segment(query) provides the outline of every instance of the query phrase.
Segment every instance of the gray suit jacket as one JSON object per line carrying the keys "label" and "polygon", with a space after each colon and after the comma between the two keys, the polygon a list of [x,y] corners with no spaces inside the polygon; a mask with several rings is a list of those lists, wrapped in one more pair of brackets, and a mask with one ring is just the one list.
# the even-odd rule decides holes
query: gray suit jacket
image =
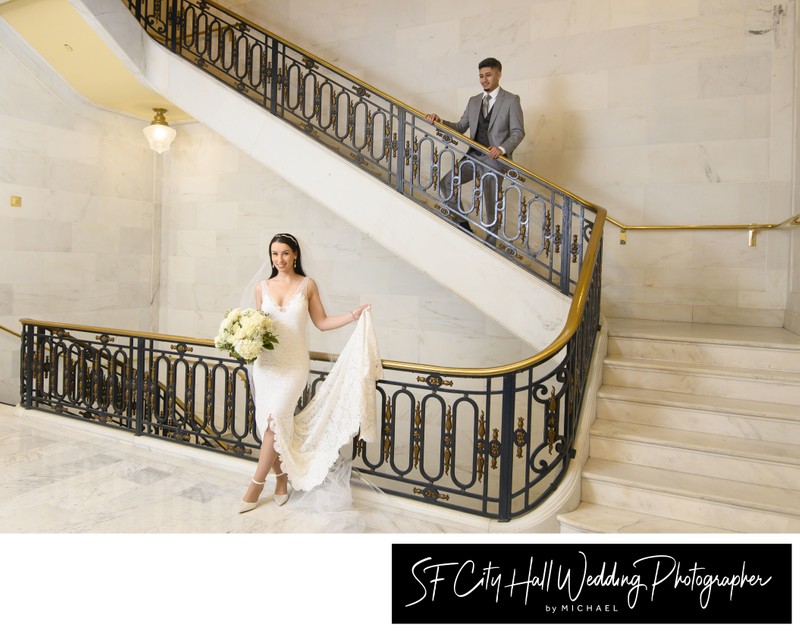
{"label": "gray suit jacket", "polygon": [[[514,151],[525,136],[523,115],[519,96],[500,88],[494,104],[491,109],[488,133],[491,146],[502,146],[506,153],[506,157],[511,158]],[[470,98],[461,119],[457,122],[447,121],[441,122],[462,134],[469,132],[469,136],[474,139],[477,128],[483,94],[481,93]]]}

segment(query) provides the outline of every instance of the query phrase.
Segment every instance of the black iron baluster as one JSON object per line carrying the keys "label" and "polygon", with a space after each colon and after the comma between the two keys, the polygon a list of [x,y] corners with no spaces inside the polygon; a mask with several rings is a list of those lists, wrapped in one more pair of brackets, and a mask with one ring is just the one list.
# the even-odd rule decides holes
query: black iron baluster
{"label": "black iron baluster", "polygon": [[147,355],[145,338],[141,337],[137,340],[136,377],[136,403],[135,432],[137,436],[141,436],[144,432],[144,424],[146,405],[146,399],[149,389],[145,383],[145,379],[148,364],[145,360]]}
{"label": "black iron baluster", "polygon": [[[391,407],[403,392],[411,407],[419,400],[417,386],[408,378],[409,370],[398,370],[404,377],[392,382],[383,379],[377,389],[385,399],[383,406],[389,411],[383,421],[381,437],[386,442],[378,447],[378,463],[372,464],[363,450],[354,469],[387,480],[392,493],[412,497],[406,490],[415,485],[425,484],[437,493],[436,501],[443,498],[433,486],[440,482],[448,493],[458,497],[463,506],[449,505],[454,508],[506,521],[538,504],[553,488],[552,478],[560,478],[574,454],[572,443],[599,315],[599,300],[601,252],[598,252],[580,328],[566,350],[570,362],[560,364],[558,376],[553,372],[539,379],[537,385],[556,379],[567,382],[559,395],[563,404],[562,423],[554,443],[559,453],[551,460],[543,459],[538,466],[543,474],[530,483],[527,478],[520,488],[513,488],[515,436],[514,413],[523,393],[527,399],[535,366],[528,369],[531,374],[525,383],[513,372],[485,379],[484,386],[475,388],[467,385],[442,389],[443,383],[429,384],[428,388],[442,392],[442,407],[448,398],[472,408],[478,421],[472,438],[477,448],[473,464],[458,462],[459,450],[455,449],[457,430],[447,427],[439,449],[440,467],[454,484],[450,487],[441,472],[432,475],[424,462],[425,424],[434,420],[422,418],[410,427],[419,437],[417,444],[423,461],[418,472],[410,463],[406,469],[397,466],[403,458],[403,451],[415,446],[413,438],[403,444],[400,435],[405,424],[398,430],[396,424],[398,416]],[[423,142],[430,143],[422,147],[416,133],[418,121],[415,114],[398,103],[367,92],[364,84],[349,87],[351,80],[323,62],[313,62],[320,86],[330,84],[331,94],[345,105],[358,95],[360,116],[366,121],[367,133],[373,133],[377,125],[386,130],[385,116],[397,124],[390,158],[375,157],[374,143],[365,142],[362,165],[374,173],[377,169],[384,169],[388,181],[395,177],[394,187],[404,195],[426,197],[440,204],[436,171],[430,184],[417,175],[423,168],[419,161],[430,153],[434,166],[438,168],[439,151],[453,157],[453,162],[465,155],[466,148],[440,130],[434,135],[420,129]],[[534,184],[521,185],[526,179],[514,180],[523,209],[521,222],[527,230],[520,231],[525,256],[547,271],[536,273],[559,287],[566,295],[570,293],[582,264],[584,246],[588,247],[591,230],[584,219],[584,212],[592,209],[529,175]],[[45,352],[49,344],[55,350],[56,339],[67,334],[50,326],[31,324],[24,328],[20,391],[23,407],[49,406],[60,414],[89,418],[108,409],[104,404],[117,376],[113,366],[116,357],[99,355],[95,343],[76,339],[75,347],[65,347],[66,358],[77,349],[79,356],[74,402],[44,388],[58,376],[56,372],[45,375]],[[201,67],[229,85],[234,78],[240,84],[241,79],[224,72],[227,58],[214,59],[214,51],[189,50],[190,42],[183,49],[181,42],[182,33],[198,34],[198,24],[186,25],[189,13],[206,16],[220,34],[231,27],[224,10],[211,2],[192,3],[186,0],[164,0],[147,6],[140,0],[129,0],[129,5],[145,28],[170,49],[189,58],[195,55],[202,61]],[[171,425],[181,414],[176,406],[174,381],[171,376],[163,396],[158,383],[157,362],[169,363],[169,352],[160,352],[156,346],[167,338],[142,334],[136,338],[135,421],[124,415],[130,429],[132,420],[138,435],[148,432],[167,438]],[[296,65],[300,52],[259,30],[259,35],[264,37],[265,57],[272,60],[263,70],[264,80],[270,82],[270,92],[257,97],[269,102],[270,111],[296,124],[291,108],[289,82],[286,68]],[[197,443],[221,445],[213,421],[214,385],[206,378],[208,399],[211,407],[191,430],[196,433]],[[539,231],[530,230],[534,200],[542,215],[551,218],[555,230],[541,243],[528,247],[523,243]],[[223,431],[231,430],[233,439],[225,442],[236,455],[245,455],[247,445],[257,445],[255,438],[239,437],[232,420],[241,411],[234,398],[231,405],[231,424],[223,423]],[[332,132],[319,118],[316,104],[314,114],[301,122],[309,125],[310,137],[330,141],[339,141],[335,124],[330,125]],[[195,405],[187,384],[187,402],[183,404],[183,423],[194,422]],[[473,482],[462,484],[454,472],[456,466],[473,468]],[[93,403],[87,386],[111,384],[105,397],[96,397]],[[548,489],[536,490],[536,482],[551,472],[557,476],[550,478]],[[354,135],[352,145],[340,142],[338,151],[358,148],[360,140]],[[503,211],[504,222],[509,222],[509,213],[505,206],[510,199],[507,195],[498,209]],[[531,412],[525,432],[541,431],[541,424],[534,429]],[[434,432],[427,439],[432,455],[437,446]],[[477,410],[476,399],[486,397],[486,411]],[[573,268],[572,261],[575,256],[574,237],[578,237],[577,251],[580,259]],[[252,50],[250,40],[242,36],[238,41]],[[230,366],[227,360],[199,355],[213,358],[222,367]],[[246,414],[252,414],[252,398],[248,397]],[[465,186],[469,183],[456,183],[453,195],[461,195],[458,185]],[[555,262],[555,254],[561,247],[561,260]],[[498,505],[497,511],[487,509],[495,501]],[[51,351],[54,372],[58,367]],[[452,461],[451,475],[445,470]],[[451,443],[454,449],[448,451],[444,448]],[[253,427],[245,425],[244,435]],[[76,326],[72,331],[76,334],[82,330]],[[573,208],[581,210],[573,217]],[[498,498],[490,497],[497,489]],[[495,471],[499,458],[500,472]]]}
{"label": "black iron baluster", "polygon": [[396,117],[397,123],[397,145],[398,155],[396,161],[396,178],[395,189],[399,192],[403,193],[406,189],[405,174],[405,167],[407,156],[406,154],[407,150],[405,139],[406,139],[406,111],[397,107],[397,113]]}
{"label": "black iron baluster", "polygon": [[501,440],[498,519],[502,522],[508,522],[511,516],[513,451],[515,392],[515,373],[503,375],[502,381],[503,385],[501,411]]}
{"label": "black iron baluster", "polygon": [[34,327],[30,325],[25,325],[23,329],[21,357],[25,358],[21,368],[21,391],[23,391],[22,404],[26,409],[32,408],[33,390],[33,383],[34,345]]}
{"label": "black iron baluster", "polygon": [[178,7],[182,0],[168,0],[167,10],[165,16],[166,24],[165,35],[167,48],[178,55],[180,48],[179,43],[178,27],[179,21],[178,16],[180,12]]}
{"label": "black iron baluster", "polygon": [[571,255],[569,245],[571,241],[572,227],[573,218],[572,215],[572,200],[565,197],[563,201],[561,225],[561,244],[562,242],[560,265],[560,291],[566,295],[570,295],[571,267]]}

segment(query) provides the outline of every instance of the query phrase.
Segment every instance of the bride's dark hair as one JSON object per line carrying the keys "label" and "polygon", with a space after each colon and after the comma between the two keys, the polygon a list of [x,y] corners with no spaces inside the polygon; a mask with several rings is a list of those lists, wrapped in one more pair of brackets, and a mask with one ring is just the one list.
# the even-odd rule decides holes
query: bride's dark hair
{"label": "bride's dark hair", "polygon": [[[299,243],[293,235],[286,233],[278,233],[271,239],[268,249],[268,255],[271,260],[271,248],[274,243],[281,243],[289,246],[296,256],[294,271],[301,276],[306,276],[306,275],[302,268],[302,262],[301,251]],[[279,271],[272,265],[270,279],[276,276]]]}

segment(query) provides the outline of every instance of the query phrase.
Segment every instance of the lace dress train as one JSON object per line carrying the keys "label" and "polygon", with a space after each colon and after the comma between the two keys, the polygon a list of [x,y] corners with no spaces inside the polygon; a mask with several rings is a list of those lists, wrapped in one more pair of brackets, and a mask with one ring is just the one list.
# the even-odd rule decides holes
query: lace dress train
{"label": "lace dress train", "polygon": [[342,457],[337,472],[346,471],[349,479],[349,460],[343,447],[357,434],[368,443],[377,440],[379,432],[375,383],[382,375],[380,356],[369,310],[363,312],[347,344],[326,378],[319,386],[313,398],[299,414],[294,415],[297,402],[307,382],[309,367],[307,336],[308,311],[307,284],[306,278],[283,307],[277,306],[270,297],[265,283],[261,293],[264,298],[262,308],[273,319],[279,342],[273,351],[263,351],[253,366],[257,425],[261,434],[268,426],[275,433],[275,449],[292,486],[295,490],[309,490],[331,480],[332,468]]}

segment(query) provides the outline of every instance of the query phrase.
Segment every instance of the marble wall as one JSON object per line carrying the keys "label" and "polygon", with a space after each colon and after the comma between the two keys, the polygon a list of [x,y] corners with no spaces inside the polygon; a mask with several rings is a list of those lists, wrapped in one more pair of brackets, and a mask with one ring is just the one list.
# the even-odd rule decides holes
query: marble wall
{"label": "marble wall", "polygon": [[[796,1],[790,0],[503,0],[489,4],[472,0],[415,0],[399,3],[340,0],[227,0],[223,4],[415,107],[454,118],[460,114],[467,98],[479,90],[476,63],[490,54],[504,62],[503,86],[521,95],[528,134],[514,156],[520,164],[607,208],[612,218],[629,225],[779,223],[793,215],[793,157],[795,141],[787,131],[795,128]],[[756,247],[748,247],[747,232],[629,232],[623,247],[617,228],[609,227],[605,246],[604,311],[609,316],[781,326],[784,322],[791,269],[789,231],[759,234]],[[787,300],[797,319],[797,289]]]}
{"label": "marble wall", "polygon": [[[401,3],[341,0],[228,0],[233,9],[423,111],[458,117],[468,96],[478,91],[476,61],[491,54],[505,62],[503,86],[522,95],[528,134],[515,155],[519,163],[609,209],[611,217],[628,224],[781,222],[792,214],[798,183],[794,113],[799,97],[795,78],[797,18],[796,0],[506,0],[490,5],[472,0],[413,0]],[[322,271],[314,273],[327,290],[331,312],[368,300],[381,315],[383,356],[424,362],[479,363],[515,359],[526,352],[506,331],[309,200],[200,125],[185,125],[173,152],[162,163],[141,143],[141,122],[93,108],[76,97],[5,34],[0,34],[0,70],[6,82],[0,97],[0,323],[17,329],[20,316],[208,336],[248,275],[273,232],[289,229],[305,236],[322,260]],[[753,249],[742,232],[630,232],[624,247],[615,228],[609,226],[605,252],[604,312],[612,316],[784,326],[800,332],[800,238],[797,230],[760,234]],[[333,332],[314,344],[322,350],[339,348],[344,332]],[[2,373],[16,372],[16,362],[3,352]],[[8,205],[11,194],[23,197],[21,208]],[[154,174],[166,176],[163,197]]]}
{"label": "marble wall", "polygon": [[[364,301],[373,304],[383,357],[457,366],[491,366],[528,357],[533,350],[485,315],[343,222],[199,123],[179,126],[179,137],[171,151],[159,157],[148,149],[141,132],[144,122],[96,108],[79,97],[4,23],[0,21],[0,71],[6,82],[0,97],[0,200],[4,200],[0,217],[0,324],[19,332],[20,317],[212,338],[225,309],[235,304],[274,232],[293,231],[304,238],[314,252],[319,269],[308,271],[319,280],[330,313],[346,312]],[[19,341],[4,333],[0,350],[0,401],[18,402]],[[312,349],[338,353],[350,329],[325,334],[312,333]],[[12,195],[22,197],[22,207],[12,207],[7,202]]]}
{"label": "marble wall", "polygon": [[[153,227],[153,155],[142,138],[142,122],[98,109],[83,101],[32,54],[25,43],[4,28],[0,29],[0,74],[4,81],[0,96],[0,324],[20,332],[20,317],[144,330],[149,329]],[[5,337],[0,352],[0,401],[18,402],[19,353],[17,340]],[[11,206],[11,196],[21,197],[21,206]]]}

